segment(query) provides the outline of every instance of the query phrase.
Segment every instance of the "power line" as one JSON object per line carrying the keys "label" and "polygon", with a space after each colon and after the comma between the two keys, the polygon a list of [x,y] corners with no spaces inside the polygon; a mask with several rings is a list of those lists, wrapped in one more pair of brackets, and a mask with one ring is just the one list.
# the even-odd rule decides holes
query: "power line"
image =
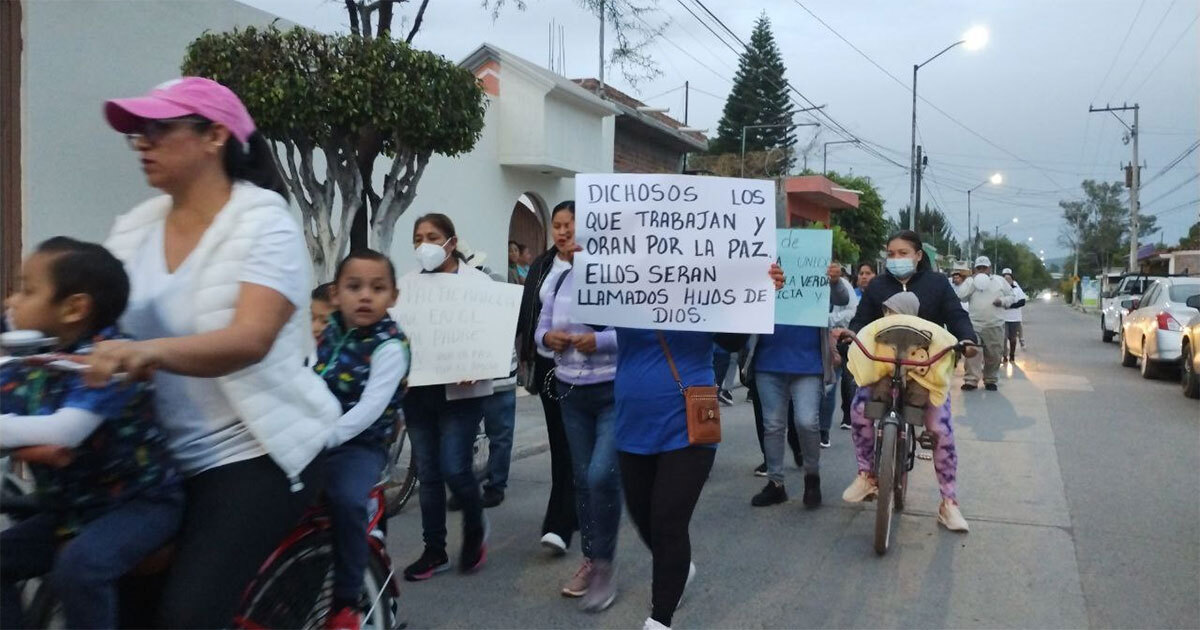
{"label": "power line", "polygon": [[1113,96],[1109,99],[1115,102],[1117,93],[1118,93],[1128,79],[1146,51],[1155,40],[1156,35],[1175,5],[1178,0],[1172,0],[1151,33],[1145,44],[1132,63],[1124,76],[1113,91]]}
{"label": "power line", "polygon": [[1181,154],[1175,158],[1162,169],[1152,177],[1142,184],[1143,187],[1148,185],[1158,179],[1171,170],[1184,160],[1187,156],[1196,151],[1197,148],[1200,147],[1200,140],[1198,140]]}
{"label": "power line", "polygon": [[1091,101],[1095,102],[1120,58],[1125,46],[1140,15],[1146,4],[1146,0],[1142,0],[1133,18],[1130,22],[1126,32],[1120,43],[1112,61],[1110,64]]}
{"label": "power line", "polygon": [[1167,214],[1193,205],[1200,204],[1200,197],[1189,201],[1158,212],[1152,213],[1152,216],[1160,217]]}
{"label": "power line", "polygon": [[1142,81],[1132,91],[1133,94],[1137,94],[1159,68],[1170,56],[1178,45],[1200,17],[1199,13],[1187,25],[1171,45],[1163,56],[1159,59],[1148,73],[1146,73]]}
{"label": "power line", "polygon": [[1200,177],[1200,172],[1198,172],[1178,184],[1169,190],[1161,194],[1153,200],[1139,205],[1151,206],[1159,201],[1160,201]]}

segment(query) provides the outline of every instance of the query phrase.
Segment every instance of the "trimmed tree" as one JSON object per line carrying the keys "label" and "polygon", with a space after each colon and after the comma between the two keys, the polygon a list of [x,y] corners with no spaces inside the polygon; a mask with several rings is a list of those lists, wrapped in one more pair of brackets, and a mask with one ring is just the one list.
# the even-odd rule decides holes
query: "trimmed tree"
{"label": "trimmed tree", "polygon": [[[414,201],[418,184],[432,154],[454,156],[472,150],[482,131],[486,103],[482,89],[471,72],[440,56],[411,48],[407,43],[384,37],[367,38],[357,35],[326,35],[300,28],[281,31],[273,27],[204,34],[189,45],[182,68],[184,75],[204,76],[222,83],[238,94],[275,150],[275,159],[300,210],[306,239],[317,279],[327,280],[349,245],[352,225],[366,202],[370,208],[369,225],[372,246],[386,252],[390,250],[396,222]],[[370,175],[372,165],[380,154],[391,158],[391,165],[378,188]],[[324,158],[323,176],[318,177],[317,152]]]}
{"label": "trimmed tree", "polygon": [[786,173],[795,163],[796,128],[786,126],[791,125],[795,109],[787,91],[786,69],[779,49],[770,30],[770,22],[765,13],[758,18],[749,43],[739,58],[739,67],[719,124],[717,136],[710,146],[710,154],[741,153],[743,129],[749,126],[777,125],[773,127],[760,127],[745,130],[745,150],[758,152],[781,148],[785,157],[780,163],[781,169],[777,174]]}

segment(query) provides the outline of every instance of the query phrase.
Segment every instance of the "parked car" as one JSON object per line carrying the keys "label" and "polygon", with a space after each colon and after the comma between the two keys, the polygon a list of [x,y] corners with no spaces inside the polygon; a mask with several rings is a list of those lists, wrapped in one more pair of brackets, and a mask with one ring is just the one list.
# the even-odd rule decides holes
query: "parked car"
{"label": "parked car", "polygon": [[1157,378],[1167,367],[1179,367],[1182,356],[1183,323],[1188,323],[1200,310],[1188,304],[1188,300],[1194,296],[1200,296],[1200,277],[1169,277],[1155,280],[1140,299],[1126,299],[1121,304],[1129,313],[1124,317],[1121,332],[1121,364],[1131,368],[1141,363],[1141,373],[1144,378]]}
{"label": "parked car", "polygon": [[[1181,369],[1181,383],[1184,395],[1191,398],[1200,398],[1200,315],[1195,315],[1183,329],[1181,337],[1182,354]],[[1200,296],[1193,296],[1187,300],[1187,305],[1200,310]]]}
{"label": "parked car", "polygon": [[1157,280],[1159,276],[1149,276],[1142,274],[1128,274],[1121,276],[1101,297],[1101,321],[1102,341],[1111,342],[1114,336],[1120,333],[1124,317],[1128,314],[1128,310],[1122,306],[1122,302],[1141,297],[1153,281]]}

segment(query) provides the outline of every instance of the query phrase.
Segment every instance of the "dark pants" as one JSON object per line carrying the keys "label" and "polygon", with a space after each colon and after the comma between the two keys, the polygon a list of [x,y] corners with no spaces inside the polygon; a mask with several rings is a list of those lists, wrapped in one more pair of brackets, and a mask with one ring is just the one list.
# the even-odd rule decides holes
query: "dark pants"
{"label": "dark pants", "polygon": [[268,455],[207,470],[185,481],[186,507],[175,559],[167,575],[160,612],[160,628],[225,628],[230,626],[245,589],[264,561],[297,523],[319,489],[321,462],[320,458],[309,465],[301,475],[302,489],[294,493],[288,478]]}
{"label": "dark pants", "polygon": [[852,400],[857,391],[857,385],[854,380],[853,374],[847,369],[845,369],[846,363],[847,346],[839,346],[843,354],[843,367],[840,384],[841,396],[842,424],[849,426],[851,423],[850,413]]}
{"label": "dark pants", "polygon": [[184,501],[182,491],[164,491],[128,501],[84,525],[76,536],[60,547],[61,540],[56,534],[61,518],[44,512],[14,525],[0,534],[0,628],[23,628],[21,595],[16,582],[45,575],[64,608],[67,628],[115,628],[118,623],[117,580],[175,535],[182,519]]}
{"label": "dark pants", "polygon": [[715,383],[719,390],[724,390],[724,384],[731,362],[731,354],[718,346],[714,344],[713,361],[715,379]]}
{"label": "dark pants", "polygon": [[483,416],[484,428],[489,440],[489,451],[486,477],[484,481],[485,486],[502,491],[506,489],[510,469],[515,425],[515,407],[516,393],[514,388],[509,390],[496,392],[483,400]]}
{"label": "dark pants", "polygon": [[[564,424],[570,448],[583,555],[594,560],[613,561],[621,517],[621,485],[614,431],[615,414],[613,382],[599,384],[576,386],[561,402]],[[571,386],[559,382],[559,392],[566,392]]]}
{"label": "dark pants", "polygon": [[[756,431],[760,449],[764,454],[765,461],[764,436],[765,435],[763,410],[757,387],[757,380],[749,382],[748,388],[755,418]],[[794,415],[794,405],[789,401],[788,407],[786,441],[797,461],[801,456],[801,449],[798,435],[795,428]]]}
{"label": "dark pants", "polygon": [[640,536],[652,553],[652,618],[668,627],[685,588],[691,560],[691,549],[689,527],[694,510],[715,458],[716,449],[701,447],[687,447],[682,449],[651,455],[641,455],[619,452],[621,478],[628,511]]}
{"label": "dark pants", "polygon": [[444,386],[413,387],[405,396],[404,405],[408,434],[412,444],[412,455],[416,462],[424,541],[427,547],[444,551],[446,544],[446,487],[454,494],[462,508],[464,534],[482,532],[484,526],[480,489],[472,468],[474,440],[482,413],[482,398],[476,398],[447,401]]}
{"label": "dark pants", "polygon": [[1007,346],[1008,359],[1011,361],[1015,360],[1015,354],[1018,342],[1021,338],[1023,334],[1022,326],[1022,322],[1005,322],[1005,331]]}
{"label": "dark pants", "polygon": [[538,355],[535,364],[535,378],[539,386],[539,395],[544,409],[551,459],[551,490],[542,527],[542,534],[555,533],[569,546],[573,532],[579,529],[574,490],[573,470],[570,451],[563,422],[560,404],[550,396],[551,392],[545,387],[546,376],[554,366],[553,360]]}
{"label": "dark pants", "polygon": [[341,602],[358,601],[368,560],[367,528],[369,517],[369,492],[379,480],[386,461],[386,452],[383,447],[350,442],[326,452],[324,468],[325,474],[324,487],[334,536],[335,552],[333,597]]}

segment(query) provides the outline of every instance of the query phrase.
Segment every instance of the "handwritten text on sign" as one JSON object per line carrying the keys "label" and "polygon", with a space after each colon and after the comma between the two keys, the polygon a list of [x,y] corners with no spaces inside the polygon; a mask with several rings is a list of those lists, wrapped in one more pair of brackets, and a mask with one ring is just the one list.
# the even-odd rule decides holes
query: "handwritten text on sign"
{"label": "handwritten text on sign", "polygon": [[408,380],[410,386],[433,385],[492,379],[510,374],[514,339],[522,292],[522,286],[448,274],[432,274],[411,274],[401,279],[397,306],[392,312],[411,343],[412,359]]}
{"label": "handwritten text on sign", "polygon": [[775,259],[775,189],[772,181],[676,175],[605,174],[576,176],[576,240],[583,250],[575,255],[576,301],[571,319],[579,322],[641,328],[722,332],[767,333],[774,329],[774,289],[767,270]]}
{"label": "handwritten text on sign", "polygon": [[832,254],[832,230],[780,229],[778,233],[778,252],[780,264],[786,276],[785,287],[776,293],[776,323],[785,324],[824,327],[828,325],[830,292],[827,271]]}

